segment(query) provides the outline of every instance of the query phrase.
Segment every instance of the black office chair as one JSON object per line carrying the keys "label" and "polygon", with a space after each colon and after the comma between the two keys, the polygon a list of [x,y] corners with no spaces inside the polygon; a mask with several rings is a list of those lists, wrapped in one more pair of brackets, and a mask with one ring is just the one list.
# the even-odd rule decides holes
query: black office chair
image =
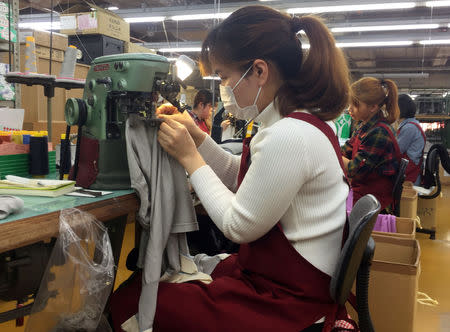
{"label": "black office chair", "polygon": [[349,217],[349,227],[348,236],[341,251],[338,263],[330,285],[330,293],[333,300],[340,305],[344,305],[348,299],[351,289],[356,277],[356,288],[357,310],[359,322],[359,327],[361,332],[373,332],[374,330],[370,316],[368,302],[368,292],[370,267],[375,248],[375,241],[370,237],[381,207],[379,202],[374,196],[369,194],[359,199],[353,208]]}
{"label": "black office chair", "polygon": [[444,169],[450,174],[450,158],[446,147],[440,144],[434,144],[428,151],[425,163],[424,172],[422,180],[422,186],[427,189],[430,189],[433,185],[437,189],[430,195],[420,195],[421,198],[426,199],[433,199],[439,196],[442,188],[439,176],[439,163],[441,163]]}
{"label": "black office chair", "polygon": [[[424,171],[422,177],[422,182],[421,186],[426,189],[430,189],[431,187],[435,187],[435,189],[432,193],[428,195],[420,194],[418,198],[425,199],[434,199],[440,196],[442,187],[439,175],[439,166],[440,162],[445,171],[450,172],[450,158],[447,149],[444,145],[440,144],[434,144],[428,151],[424,167]],[[421,228],[417,227],[416,232],[430,235],[430,239],[435,240],[436,229],[426,228]]]}
{"label": "black office chair", "polygon": [[400,162],[399,169],[394,182],[393,193],[393,213],[395,216],[399,216],[400,212],[400,203],[403,189],[403,185],[406,175],[406,169],[409,163],[410,162],[406,159],[402,158]]}

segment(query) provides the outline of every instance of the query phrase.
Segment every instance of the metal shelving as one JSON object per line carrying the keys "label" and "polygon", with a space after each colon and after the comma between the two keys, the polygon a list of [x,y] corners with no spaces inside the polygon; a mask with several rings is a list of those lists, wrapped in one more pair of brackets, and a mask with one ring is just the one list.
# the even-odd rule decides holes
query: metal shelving
{"label": "metal shelving", "polygon": [[[19,23],[19,0],[11,0],[12,26],[17,33],[16,42],[11,43],[11,52],[12,50],[11,59],[11,66],[10,71],[20,71],[20,43],[18,21]],[[19,84],[15,84],[15,101],[0,101],[0,107],[21,108],[21,87]],[[0,52],[9,52],[9,41],[0,40]],[[7,1],[3,1],[1,2],[7,3]]]}

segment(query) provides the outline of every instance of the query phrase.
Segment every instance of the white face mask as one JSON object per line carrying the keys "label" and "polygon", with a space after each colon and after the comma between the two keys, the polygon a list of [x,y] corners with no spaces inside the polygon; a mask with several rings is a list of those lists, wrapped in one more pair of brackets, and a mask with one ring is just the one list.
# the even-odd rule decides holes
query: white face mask
{"label": "white face mask", "polygon": [[259,88],[258,92],[254,101],[253,105],[247,106],[242,108],[238,105],[233,91],[244,78],[253,66],[253,63],[233,87],[220,85],[219,87],[220,91],[220,96],[224,107],[226,111],[234,115],[237,119],[244,120],[252,119],[256,117],[259,113],[256,103],[260,94],[262,87]]}

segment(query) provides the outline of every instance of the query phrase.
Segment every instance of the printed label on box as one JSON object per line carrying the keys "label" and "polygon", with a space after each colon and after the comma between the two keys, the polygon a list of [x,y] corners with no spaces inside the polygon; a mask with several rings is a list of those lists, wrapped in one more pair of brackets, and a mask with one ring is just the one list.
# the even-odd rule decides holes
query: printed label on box
{"label": "printed label on box", "polygon": [[96,13],[90,13],[88,14],[82,14],[77,16],[77,28],[80,30],[96,29],[98,26],[98,22]]}
{"label": "printed label on box", "polygon": [[24,109],[16,109],[4,108],[0,108],[0,130],[6,131],[17,130],[22,130],[24,115]]}
{"label": "printed label on box", "polygon": [[75,15],[66,16],[62,15],[61,17],[60,15],[60,29],[63,30],[69,30],[76,29],[77,27],[77,20]]}

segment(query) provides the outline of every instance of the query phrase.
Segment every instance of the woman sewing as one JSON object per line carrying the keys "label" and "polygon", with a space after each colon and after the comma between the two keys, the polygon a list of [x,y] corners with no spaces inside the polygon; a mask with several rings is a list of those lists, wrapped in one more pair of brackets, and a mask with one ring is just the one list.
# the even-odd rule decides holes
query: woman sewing
{"label": "woman sewing", "polygon": [[[336,267],[343,239],[343,231],[346,220],[345,202],[349,189],[344,177],[344,169],[336,136],[327,121],[336,118],[348,104],[349,86],[347,64],[331,33],[319,19],[311,16],[291,17],[264,6],[249,6],[237,10],[209,33],[202,46],[201,65],[205,74],[217,73],[221,78],[220,93],[225,109],[239,119],[259,121],[260,129],[251,141],[245,140],[242,156],[234,156],[226,152],[195,124],[187,113],[164,116],[158,136],[161,146],[184,166],[190,177],[190,182],[212,220],[229,240],[241,244],[239,253],[224,260],[213,270],[211,283],[193,282],[177,284],[160,283],[153,332],[190,331],[194,332],[237,331],[332,331],[336,319],[347,319],[344,308],[334,303],[329,294],[329,284]],[[310,48],[306,56],[297,34],[303,30],[309,40]]]}

